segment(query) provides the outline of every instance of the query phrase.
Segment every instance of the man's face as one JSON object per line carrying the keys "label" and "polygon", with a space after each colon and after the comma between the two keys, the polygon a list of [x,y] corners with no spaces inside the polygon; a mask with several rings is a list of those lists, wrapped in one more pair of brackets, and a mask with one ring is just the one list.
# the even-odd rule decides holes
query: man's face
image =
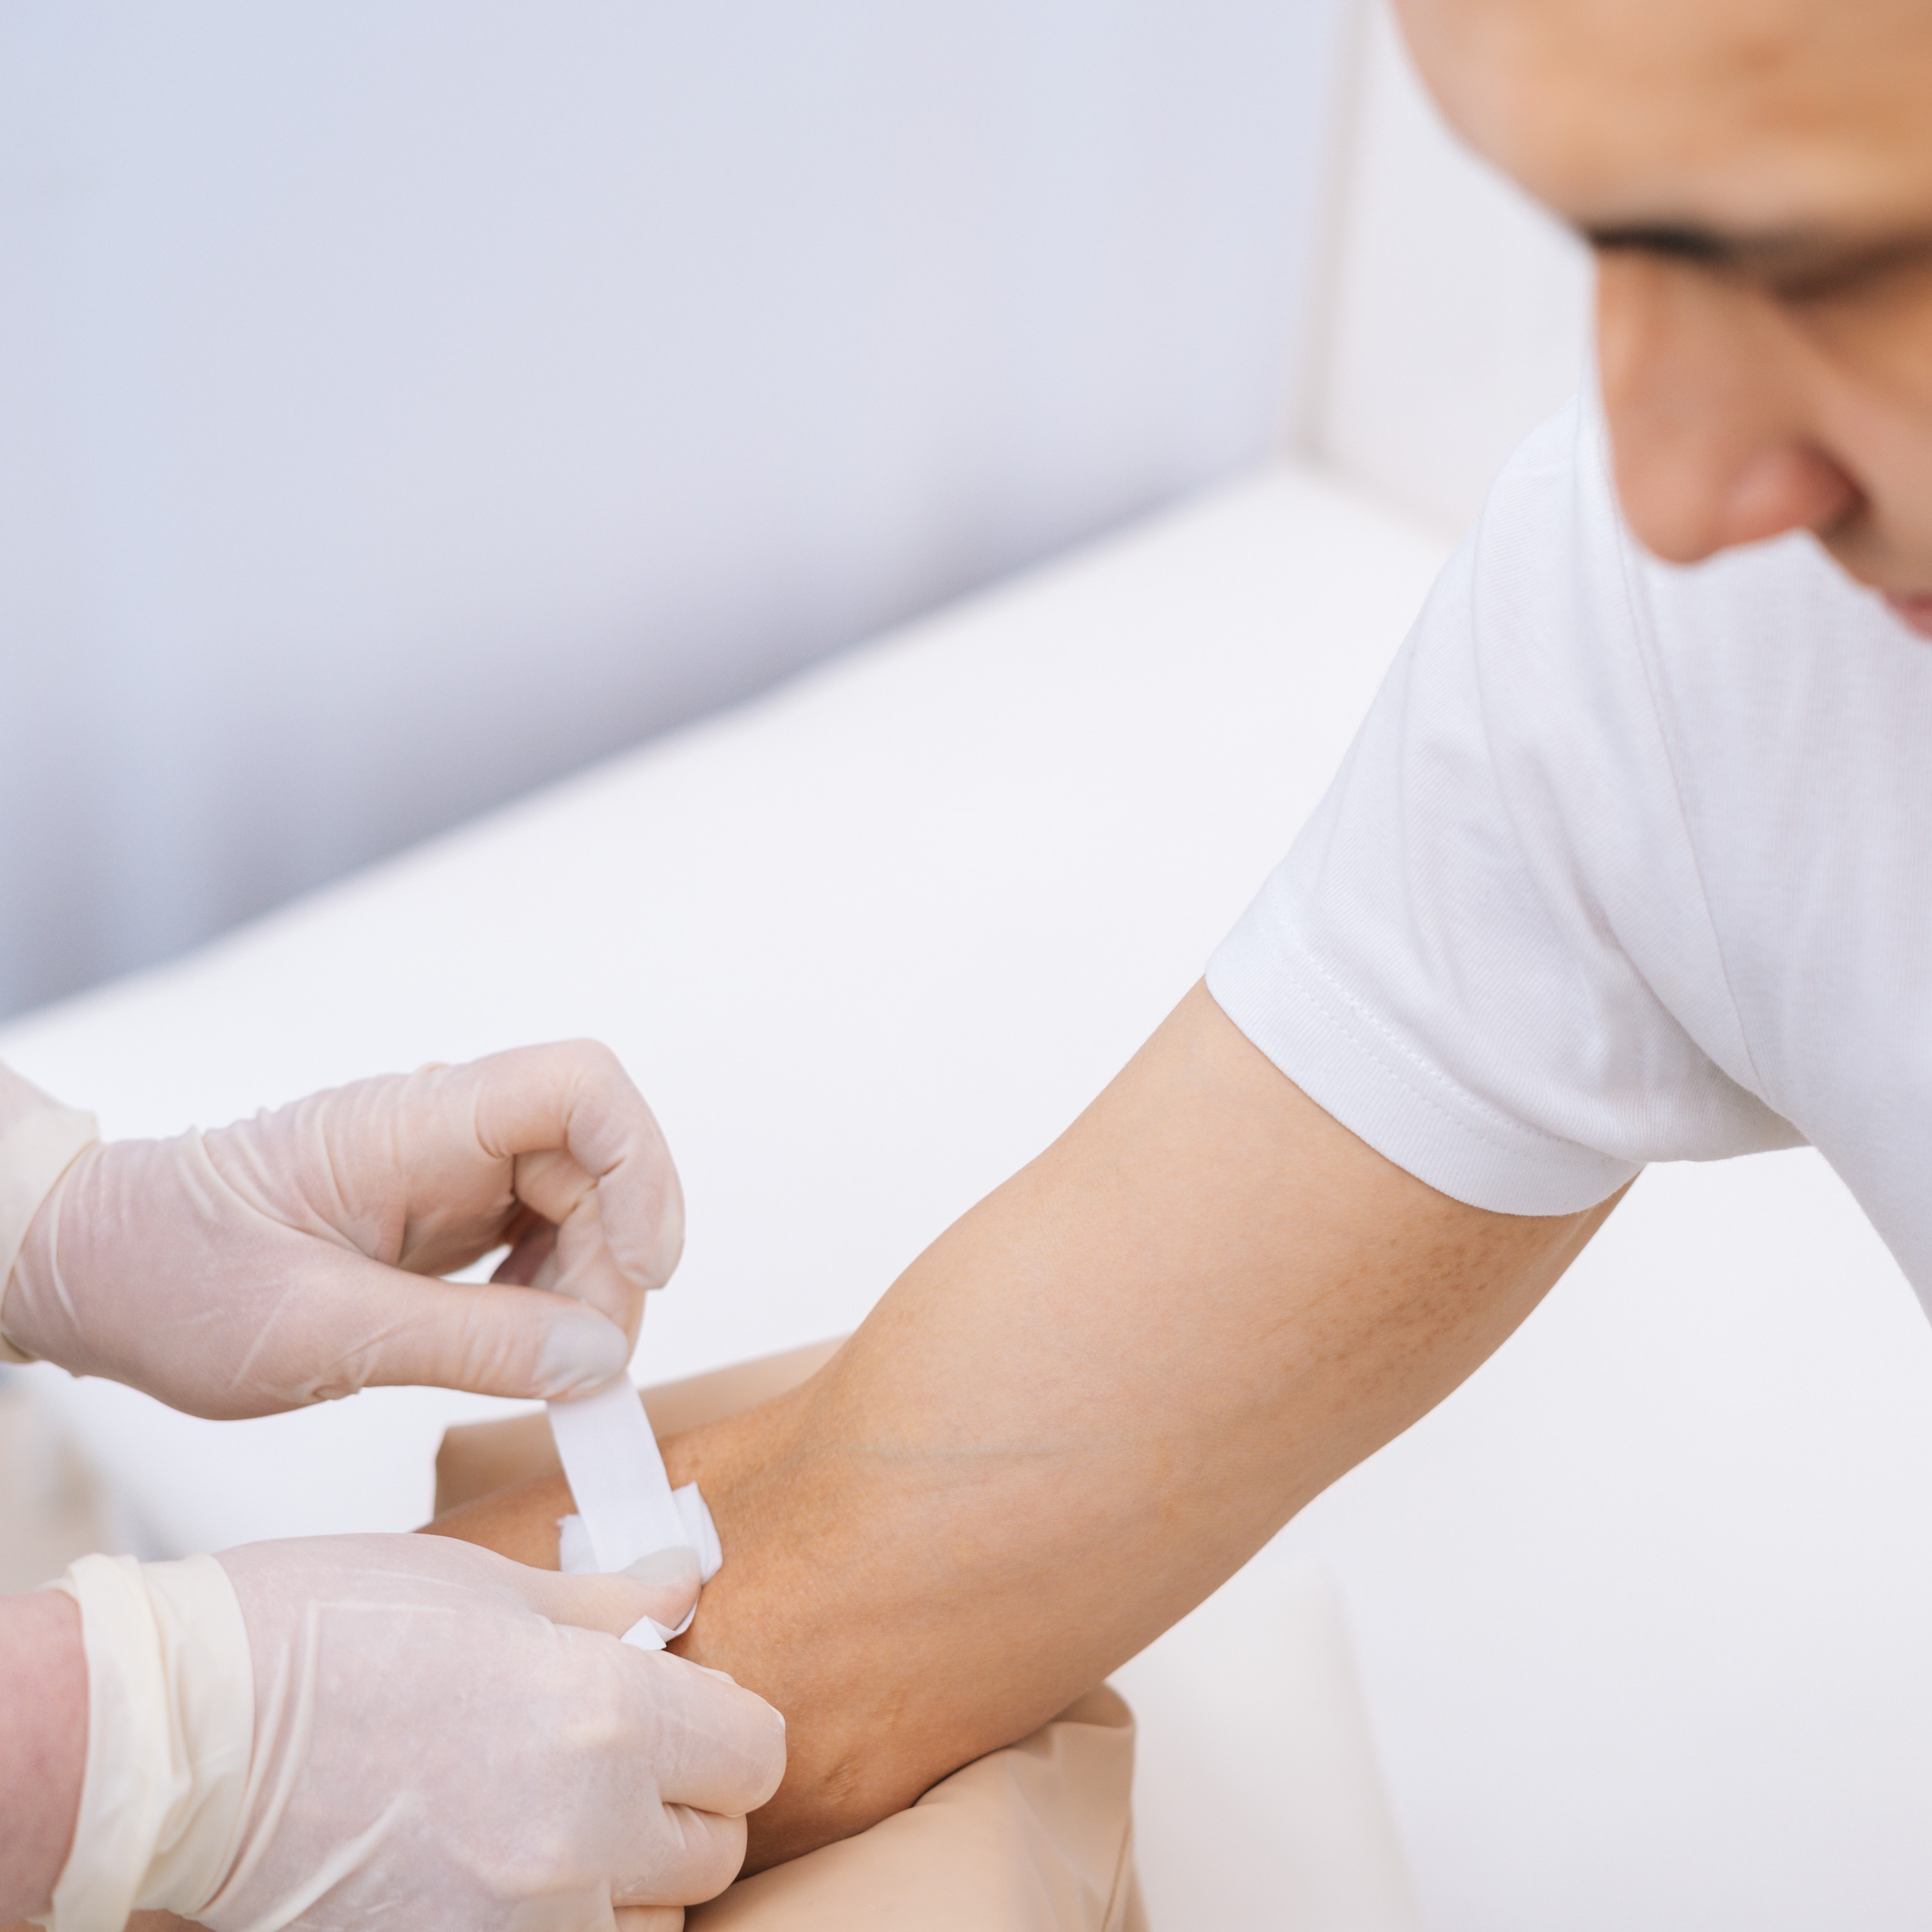
{"label": "man's face", "polygon": [[1932,636],[1932,0],[1400,0],[1410,43],[1428,83],[1465,136],[1594,242],[1598,251],[1599,354],[1622,502],[1638,536],[1660,556],[1684,562],[1798,526],[1812,529],[1850,572],[1886,592],[1907,622]]}

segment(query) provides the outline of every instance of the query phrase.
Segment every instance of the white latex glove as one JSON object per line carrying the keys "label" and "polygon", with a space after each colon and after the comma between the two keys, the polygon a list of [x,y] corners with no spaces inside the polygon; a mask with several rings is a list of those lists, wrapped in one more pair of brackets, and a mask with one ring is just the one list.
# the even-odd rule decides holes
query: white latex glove
{"label": "white latex glove", "polygon": [[[73,1852],[54,1895],[53,1932],[109,1932],[132,1905],[175,1910],[218,1932],[596,1932],[622,1907],[627,1929],[676,1925],[680,1907],[722,1891],[742,1862],[746,1813],[770,1798],[784,1771],[784,1724],[772,1708],[722,1674],[616,1640],[641,1616],[680,1617],[693,1579],[654,1588],[624,1575],[572,1577],[526,1568],[473,1546],[430,1536],[355,1536],[268,1543],[144,1570],[125,1559],[84,1558],[62,1582],[80,1600],[92,1699],[118,1734],[91,1725],[90,1756]],[[142,1802],[158,1788],[166,1810]]]}
{"label": "white latex glove", "polygon": [[[214,1418],[262,1415],[382,1384],[430,1384],[524,1398],[584,1394],[622,1374],[635,1340],[645,1292],[668,1279],[682,1249],[683,1205],[674,1168],[657,1123],[613,1054],[591,1042],[518,1048],[467,1065],[364,1080],[214,1132],[92,1146],[72,1163],[29,1224],[0,1305],[0,1337],[20,1354],[133,1384],[188,1412]],[[432,1278],[468,1264],[506,1240],[514,1244],[495,1280],[564,1291],[448,1283]]]}

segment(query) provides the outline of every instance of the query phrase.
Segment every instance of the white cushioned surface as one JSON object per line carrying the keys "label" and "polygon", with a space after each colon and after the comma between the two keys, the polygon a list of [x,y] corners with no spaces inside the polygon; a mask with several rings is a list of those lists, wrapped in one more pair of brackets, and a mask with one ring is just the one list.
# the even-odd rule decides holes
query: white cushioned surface
{"label": "white cushioned surface", "polygon": [[[1288,469],[1262,476],[314,898],[173,967],[12,1025],[0,1054],[121,1135],[210,1123],[360,1073],[581,1032],[610,1041],[658,1107],[687,1180],[688,1258],[648,1320],[639,1376],[664,1379],[849,1327],[930,1235],[1056,1133],[1184,992],[1319,793],[1442,556],[1440,545],[1317,477]],[[1468,1388],[1306,1513],[1261,1562],[1321,1564],[1339,1576],[1425,1917],[1438,1930],[1919,1924],[1932,1870],[1932,1338],[1882,1250],[1813,1156],[1648,1175],[1568,1282]],[[329,1410],[241,1426],[193,1423],[110,1386],[69,1385],[61,1397],[165,1550],[271,1534],[410,1525],[428,1508],[430,1453],[445,1421],[490,1406],[420,1392],[376,1392]],[[1182,1932],[1190,1916],[1171,1888],[1159,1932]]]}

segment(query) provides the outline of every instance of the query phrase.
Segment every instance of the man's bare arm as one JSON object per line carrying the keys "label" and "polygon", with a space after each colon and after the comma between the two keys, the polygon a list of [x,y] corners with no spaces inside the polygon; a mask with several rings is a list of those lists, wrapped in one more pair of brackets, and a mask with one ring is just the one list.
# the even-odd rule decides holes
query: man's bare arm
{"label": "man's bare arm", "polygon": [[[1197,987],[1104,1094],[1052,1148],[950,1228],[908,1269],[832,1363],[793,1394],[666,1444],[674,1480],[701,1480],[728,1556],[681,1648],[762,1692],[788,1714],[791,1766],[778,1796],[752,1821],[754,1867],[865,1828],[968,1759],[1029,1732],[1212,1592],[1306,1502],[1447,1395],[1516,1327],[1600,1222],[1610,1206],[1550,1220],[1493,1215],[1452,1202],[1384,1160],[1300,1094]],[[555,1562],[554,1520],[567,1501],[556,1478],[459,1513],[446,1526],[532,1562]]]}

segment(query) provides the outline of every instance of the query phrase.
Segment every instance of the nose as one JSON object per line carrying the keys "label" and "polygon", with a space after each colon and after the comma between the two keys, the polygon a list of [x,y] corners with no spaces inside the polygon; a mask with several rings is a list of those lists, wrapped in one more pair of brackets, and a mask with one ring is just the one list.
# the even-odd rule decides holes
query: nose
{"label": "nose", "polygon": [[1645,546],[1670,562],[1694,563],[1728,548],[1765,540],[1796,528],[1826,532],[1850,515],[1862,501],[1858,484],[1822,446],[1809,419],[1808,384],[1802,350],[1765,292],[1727,280],[1706,267],[1628,250],[1600,254],[1598,273],[1598,361],[1624,515]]}

